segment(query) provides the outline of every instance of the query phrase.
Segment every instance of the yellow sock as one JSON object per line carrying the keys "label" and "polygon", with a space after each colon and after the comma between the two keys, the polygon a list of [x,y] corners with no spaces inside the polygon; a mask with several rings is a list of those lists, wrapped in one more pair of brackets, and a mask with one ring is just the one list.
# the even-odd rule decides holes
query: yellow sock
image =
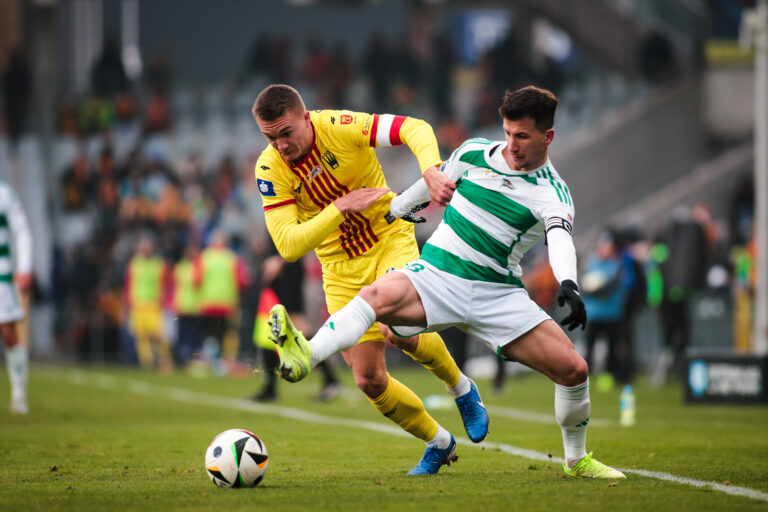
{"label": "yellow sock", "polygon": [[392,377],[387,372],[388,384],[384,392],[378,397],[374,399],[369,399],[376,409],[384,415],[402,427],[405,431],[426,442],[434,438],[438,430],[438,424],[427,412],[420,398],[410,389]]}
{"label": "yellow sock", "polygon": [[452,356],[447,349],[443,340],[437,333],[421,333],[419,337],[417,348],[413,353],[405,352],[417,362],[421,364],[442,381],[447,387],[452,388],[458,384],[460,376],[460,371]]}
{"label": "yellow sock", "polygon": [[150,370],[154,369],[154,357],[151,340],[149,336],[144,335],[138,336],[135,337],[135,344],[137,357],[141,366]]}

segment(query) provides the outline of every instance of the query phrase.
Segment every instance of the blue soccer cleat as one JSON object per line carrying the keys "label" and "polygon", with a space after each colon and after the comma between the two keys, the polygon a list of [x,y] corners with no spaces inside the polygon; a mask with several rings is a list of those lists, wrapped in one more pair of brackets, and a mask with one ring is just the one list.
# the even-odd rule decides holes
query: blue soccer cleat
{"label": "blue soccer cleat", "polygon": [[454,438],[451,434],[450,442],[447,448],[441,449],[434,447],[428,447],[418,464],[407,473],[410,475],[419,475],[436,474],[442,465],[450,465],[451,462],[455,462],[458,458],[456,454],[456,443]]}
{"label": "blue soccer cleat", "polygon": [[455,400],[463,422],[465,430],[468,436],[473,442],[478,443],[485,439],[488,433],[489,423],[489,416],[480,396],[477,388],[474,382],[470,378],[470,391]]}

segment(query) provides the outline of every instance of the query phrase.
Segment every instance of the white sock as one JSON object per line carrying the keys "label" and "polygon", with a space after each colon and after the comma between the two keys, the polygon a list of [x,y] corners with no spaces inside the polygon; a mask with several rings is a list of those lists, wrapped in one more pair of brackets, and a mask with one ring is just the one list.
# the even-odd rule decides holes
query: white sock
{"label": "white sock", "polygon": [[555,412],[557,423],[561,426],[564,447],[565,457],[568,462],[575,462],[586,456],[586,435],[590,412],[589,383],[588,380],[581,384],[573,387],[568,387],[555,384]]}
{"label": "white sock", "polygon": [[438,425],[438,430],[435,436],[431,440],[426,443],[429,448],[435,446],[440,449],[444,449],[448,447],[450,443],[451,435],[447,430],[442,427],[443,426]]}
{"label": "white sock", "polygon": [[309,342],[312,351],[311,358],[311,364],[313,368],[318,364],[337,352],[351,348],[376,321],[376,316],[372,307],[364,300],[357,295],[349,303],[330,317]]}
{"label": "white sock", "polygon": [[27,375],[28,359],[27,348],[23,343],[19,342],[12,348],[6,347],[6,361],[11,387],[12,399],[15,401],[26,402]]}
{"label": "white sock", "polygon": [[448,392],[454,399],[460,397],[464,395],[470,391],[471,382],[468,377],[464,374],[460,372],[459,382],[453,387],[446,387]]}

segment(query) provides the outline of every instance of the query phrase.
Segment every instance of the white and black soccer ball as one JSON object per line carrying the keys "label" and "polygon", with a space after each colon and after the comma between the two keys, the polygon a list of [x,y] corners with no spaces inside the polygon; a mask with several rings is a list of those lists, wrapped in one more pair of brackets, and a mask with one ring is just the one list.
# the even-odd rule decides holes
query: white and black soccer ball
{"label": "white and black soccer ball", "polygon": [[265,445],[259,437],[249,431],[241,429],[229,429],[217,435],[208,447],[205,456],[205,466],[207,474],[217,486],[226,488],[253,487],[259,484],[263,478],[268,466],[268,453]]}

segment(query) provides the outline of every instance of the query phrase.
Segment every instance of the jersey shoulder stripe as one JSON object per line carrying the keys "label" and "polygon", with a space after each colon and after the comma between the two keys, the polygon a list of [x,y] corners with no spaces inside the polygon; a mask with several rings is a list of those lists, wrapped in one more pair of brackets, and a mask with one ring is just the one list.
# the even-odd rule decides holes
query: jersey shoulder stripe
{"label": "jersey shoulder stripe", "polygon": [[[494,141],[488,139],[477,137],[479,138],[472,138],[467,140],[460,145],[455,151],[456,154],[461,154],[462,151],[469,146],[474,145],[480,145],[484,147],[489,145],[493,143]],[[470,149],[478,149],[474,147]]]}
{"label": "jersey shoulder stripe", "polygon": [[560,202],[572,206],[574,206],[568,189],[564,182],[557,175],[553,174],[551,169],[548,166],[537,171],[536,175],[549,183],[555,191]]}

